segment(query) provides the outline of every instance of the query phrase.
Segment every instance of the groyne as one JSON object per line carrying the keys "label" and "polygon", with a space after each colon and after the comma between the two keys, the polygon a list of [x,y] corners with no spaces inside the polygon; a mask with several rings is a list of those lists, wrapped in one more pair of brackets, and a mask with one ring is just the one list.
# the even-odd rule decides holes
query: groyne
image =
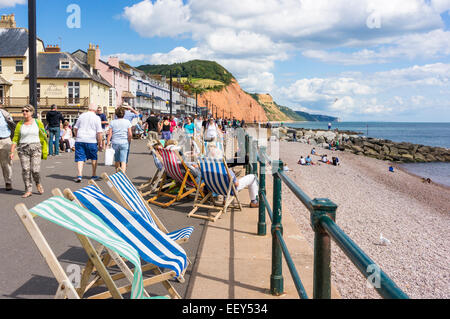
{"label": "groyne", "polygon": [[450,149],[403,142],[394,142],[390,140],[373,138],[360,135],[361,133],[355,132],[334,130],[333,131],[298,129],[283,127],[273,129],[271,134],[283,141],[293,141],[329,149],[330,145],[339,150],[352,153],[357,155],[366,156],[382,160],[400,163],[420,163],[443,162],[450,162]]}

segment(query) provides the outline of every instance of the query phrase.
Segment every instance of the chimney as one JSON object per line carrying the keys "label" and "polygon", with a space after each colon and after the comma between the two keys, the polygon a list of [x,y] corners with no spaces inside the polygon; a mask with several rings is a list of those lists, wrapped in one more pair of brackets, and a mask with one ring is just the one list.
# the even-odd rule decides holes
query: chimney
{"label": "chimney", "polygon": [[9,15],[2,15],[0,21],[0,28],[16,28],[16,26],[15,15],[13,14]]}
{"label": "chimney", "polygon": [[119,64],[119,58],[117,57],[109,57],[108,61],[108,65],[109,64],[114,67],[118,68],[120,67]]}
{"label": "chimney", "polygon": [[92,69],[96,69],[97,61],[97,51],[95,45],[94,45],[90,43],[89,46],[89,48],[87,52],[87,62]]}
{"label": "chimney", "polygon": [[61,50],[59,46],[57,45],[49,45],[45,48],[45,52],[48,53],[57,53],[61,52]]}

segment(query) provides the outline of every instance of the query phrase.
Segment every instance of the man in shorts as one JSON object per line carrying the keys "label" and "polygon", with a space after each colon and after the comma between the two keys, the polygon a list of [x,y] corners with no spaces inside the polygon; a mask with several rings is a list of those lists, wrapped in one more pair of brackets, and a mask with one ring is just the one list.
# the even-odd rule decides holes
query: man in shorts
{"label": "man in shorts", "polygon": [[92,161],[92,180],[98,180],[97,173],[96,175],[98,156],[98,151],[102,149],[102,145],[103,131],[100,118],[96,114],[97,106],[90,104],[88,112],[81,115],[74,126],[74,135],[76,136],[75,151],[75,161],[77,164],[78,175],[74,182],[81,183],[84,164],[88,159]]}

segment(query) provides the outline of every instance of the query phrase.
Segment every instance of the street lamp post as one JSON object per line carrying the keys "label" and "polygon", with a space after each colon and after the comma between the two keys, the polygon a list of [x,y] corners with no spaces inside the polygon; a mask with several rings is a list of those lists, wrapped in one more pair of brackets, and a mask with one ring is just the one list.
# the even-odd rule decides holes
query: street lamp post
{"label": "street lamp post", "polygon": [[172,114],[173,110],[173,85],[172,72],[170,69],[169,73],[170,77],[170,103],[169,101],[170,107],[170,116],[174,115]]}
{"label": "street lamp post", "polygon": [[30,98],[29,103],[35,108],[35,112],[34,117],[37,118],[39,113],[38,114],[37,95],[37,52],[36,43],[37,39],[36,32],[36,0],[28,0],[28,25],[29,33],[28,31],[29,63],[29,96]]}

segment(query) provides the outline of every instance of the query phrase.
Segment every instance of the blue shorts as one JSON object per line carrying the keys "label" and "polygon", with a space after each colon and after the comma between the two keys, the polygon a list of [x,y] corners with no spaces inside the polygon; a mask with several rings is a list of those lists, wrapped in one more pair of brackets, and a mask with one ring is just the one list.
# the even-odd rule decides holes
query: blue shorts
{"label": "blue shorts", "polygon": [[114,158],[115,156],[115,162],[125,163],[129,162],[127,160],[128,155],[129,145],[130,144],[127,143],[123,144],[112,144],[112,148],[114,149],[115,153]]}
{"label": "blue shorts", "polygon": [[76,142],[75,145],[75,162],[85,162],[88,160],[92,160],[97,161],[98,159],[98,147],[97,143],[86,143]]}

